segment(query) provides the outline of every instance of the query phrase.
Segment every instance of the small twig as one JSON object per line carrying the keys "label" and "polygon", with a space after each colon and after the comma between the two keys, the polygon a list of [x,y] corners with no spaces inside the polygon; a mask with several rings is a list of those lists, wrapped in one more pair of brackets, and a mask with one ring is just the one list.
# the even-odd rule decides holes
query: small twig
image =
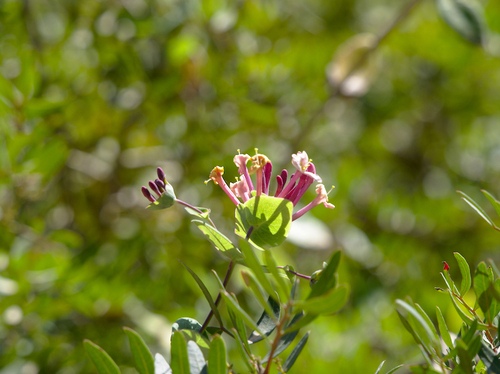
{"label": "small twig", "polygon": [[286,272],[288,272],[297,276],[304,279],[311,280],[311,276],[303,275],[305,274],[298,273],[287,268],[288,267],[281,266],[277,266],[278,269],[282,269]]}
{"label": "small twig", "polygon": [[[226,287],[228,283],[235,265],[235,261],[233,259],[229,264],[229,266],[224,280],[223,283],[224,288]],[[200,330],[200,334],[202,334],[205,330],[210,322],[211,318],[212,318],[214,313],[212,309],[208,315]],[[221,300],[221,296],[220,291],[215,302],[215,305],[217,308]],[[226,332],[228,331],[222,326],[220,326],[223,331]],[[233,336],[232,334],[229,335]]]}

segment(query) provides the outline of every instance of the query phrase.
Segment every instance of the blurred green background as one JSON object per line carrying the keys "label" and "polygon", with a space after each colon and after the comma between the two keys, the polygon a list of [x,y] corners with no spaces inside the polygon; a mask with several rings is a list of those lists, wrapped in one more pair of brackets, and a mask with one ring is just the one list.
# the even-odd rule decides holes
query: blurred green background
{"label": "blurred green background", "polygon": [[[142,334],[153,351],[168,355],[171,324],[183,315],[203,320],[209,309],[198,288],[176,259],[193,268],[214,292],[218,289],[210,268],[224,274],[227,264],[203,238],[180,207],[158,212],[148,211],[139,187],[155,177],[156,166],[162,166],[180,199],[211,209],[218,228],[233,238],[234,206],[218,188],[203,183],[215,165],[225,166],[227,182],[238,173],[231,159],[238,149],[252,155],[255,147],[272,159],[275,168],[290,167],[291,154],[304,149],[312,158],[326,186],[337,186],[330,195],[335,211],[319,207],[298,221],[291,239],[275,252],[280,264],[292,264],[302,273],[313,273],[336,248],[346,252],[340,267],[341,281],[350,283],[353,295],[343,312],[314,322],[309,342],[292,371],[296,373],[372,373],[385,358],[388,366],[420,362],[419,350],[394,313],[394,299],[409,296],[434,317],[434,305],[439,305],[455,330],[459,325],[448,300],[433,289],[444,284],[438,274],[447,260],[454,278],[461,279],[452,252],[459,251],[473,264],[488,258],[499,259],[499,236],[454,193],[458,188],[486,206],[481,187],[500,197],[500,2],[480,1],[489,30],[481,47],[465,41],[439,17],[434,1],[420,1],[370,56],[371,67],[341,92],[333,95],[325,73],[349,60],[349,47],[337,47],[360,32],[381,35],[406,5],[402,0],[218,0],[26,1],[2,0],[0,8],[0,373],[96,373],[83,348],[82,340],[87,337],[107,350],[126,373],[135,373],[122,326],[130,326]],[[245,294],[238,268],[230,287],[256,318],[260,313],[257,303]],[[353,39],[358,43],[372,39],[364,34]],[[336,53],[336,66],[328,65]]]}

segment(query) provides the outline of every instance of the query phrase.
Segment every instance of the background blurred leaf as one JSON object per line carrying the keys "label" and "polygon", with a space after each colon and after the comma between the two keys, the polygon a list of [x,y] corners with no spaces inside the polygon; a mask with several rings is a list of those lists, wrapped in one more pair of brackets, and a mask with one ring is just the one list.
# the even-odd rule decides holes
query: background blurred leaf
{"label": "background blurred leaf", "polygon": [[472,6],[472,1],[454,0],[436,0],[439,14],[447,24],[465,39],[472,43],[478,44],[482,44],[484,37],[484,28],[485,22],[482,14],[483,10],[479,8],[479,4],[475,3]]}

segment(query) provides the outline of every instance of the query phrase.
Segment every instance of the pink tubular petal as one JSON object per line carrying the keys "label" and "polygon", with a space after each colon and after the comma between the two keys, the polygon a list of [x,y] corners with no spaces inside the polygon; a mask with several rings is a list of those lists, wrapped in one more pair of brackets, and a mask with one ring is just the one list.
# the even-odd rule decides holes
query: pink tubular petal
{"label": "pink tubular petal", "polygon": [[282,179],[283,185],[285,185],[287,181],[288,173],[289,172],[285,169],[283,169],[280,175]]}
{"label": "pink tubular petal", "polygon": [[281,191],[283,187],[283,181],[281,176],[279,175],[276,177],[277,181],[277,188],[276,192],[274,196],[276,197]]}
{"label": "pink tubular petal", "polygon": [[264,168],[264,193],[267,195],[269,195],[269,188],[272,172],[272,163],[270,162],[266,164]]}
{"label": "pink tubular petal", "polygon": [[295,185],[295,182],[300,178],[301,174],[301,173],[297,171],[292,176],[289,182],[280,193],[278,196],[279,197],[285,197]]}
{"label": "pink tubular petal", "polygon": [[237,167],[238,165],[238,171],[240,175],[243,175],[250,190],[253,191],[254,187],[251,179],[249,173],[248,169],[246,165],[248,161],[251,157],[249,155],[245,154],[239,154],[235,156],[233,160],[236,165]]}

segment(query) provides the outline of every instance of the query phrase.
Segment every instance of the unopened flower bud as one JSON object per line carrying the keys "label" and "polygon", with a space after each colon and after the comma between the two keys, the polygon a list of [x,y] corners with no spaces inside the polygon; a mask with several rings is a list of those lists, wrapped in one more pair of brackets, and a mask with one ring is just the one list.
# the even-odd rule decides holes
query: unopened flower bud
{"label": "unopened flower bud", "polygon": [[159,190],[157,185],[152,181],[151,182],[150,180],[148,184],[152,191],[156,193],[160,198],[161,194],[160,190]]}
{"label": "unopened flower bud", "polygon": [[443,261],[444,267],[443,271],[444,269],[444,271],[448,271],[450,268],[446,261]]}
{"label": "unopened flower bud", "polygon": [[158,179],[166,184],[166,176],[163,170],[161,169],[163,168],[158,167],[157,170]]}
{"label": "unopened flower bud", "polygon": [[161,193],[162,191],[162,194],[165,190],[165,186],[164,182],[159,179],[156,179],[154,182],[157,186]]}
{"label": "unopened flower bud", "polygon": [[144,185],[141,189],[141,190],[143,194],[150,202],[154,203],[156,201],[155,199],[150,192]]}

